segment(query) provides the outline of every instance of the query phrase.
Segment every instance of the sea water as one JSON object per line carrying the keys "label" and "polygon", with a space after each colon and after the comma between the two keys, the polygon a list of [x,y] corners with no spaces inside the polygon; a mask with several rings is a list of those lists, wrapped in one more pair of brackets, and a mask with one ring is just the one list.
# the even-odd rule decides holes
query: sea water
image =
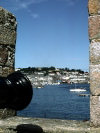
{"label": "sea water", "polygon": [[[59,119],[76,120],[89,120],[90,118],[90,99],[89,95],[87,96],[80,96],[80,94],[90,94],[89,84],[61,84],[59,85],[47,85],[42,88],[36,89],[38,88],[33,88],[33,97],[30,104],[29,104],[27,108],[21,111],[19,111],[17,115],[19,116],[43,118],[52,118]],[[87,91],[83,92],[71,92],[70,89],[74,89],[75,87],[78,88],[83,88]]]}

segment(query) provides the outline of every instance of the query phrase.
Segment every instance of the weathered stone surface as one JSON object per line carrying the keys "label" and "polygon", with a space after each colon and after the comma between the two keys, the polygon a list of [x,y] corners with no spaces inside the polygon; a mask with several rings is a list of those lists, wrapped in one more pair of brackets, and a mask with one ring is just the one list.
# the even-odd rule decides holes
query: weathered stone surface
{"label": "weathered stone surface", "polygon": [[5,12],[3,8],[1,6],[0,8],[0,24],[4,24],[5,22],[5,18],[4,15],[5,17]]}
{"label": "weathered stone surface", "polygon": [[97,16],[90,16],[89,19],[89,36],[90,40],[95,39],[99,39],[100,37],[100,15],[95,15]]}
{"label": "weathered stone surface", "polygon": [[16,41],[16,31],[9,29],[8,29],[4,27],[0,26],[0,44],[14,45],[15,45]]}
{"label": "weathered stone surface", "polygon": [[[15,55],[15,51],[16,35],[16,28],[17,26],[16,19],[13,14],[10,13],[6,10],[1,7],[0,8],[0,76],[4,76],[5,77],[9,74],[13,72],[14,72],[14,67],[15,59],[14,61]],[[10,116],[14,116],[16,112],[15,110],[9,109],[0,109],[0,119],[5,118]]]}
{"label": "weathered stone surface", "polygon": [[91,41],[90,48],[90,61],[93,65],[94,62],[94,64],[98,64],[99,63],[100,65],[100,39],[94,39]]}
{"label": "weathered stone surface", "polygon": [[100,124],[100,96],[91,96],[90,99],[90,112],[91,126],[93,126],[98,127]]}
{"label": "weathered stone surface", "polygon": [[89,14],[92,15],[96,14],[100,14],[100,0],[89,0],[88,4]]}
{"label": "weathered stone surface", "polygon": [[6,109],[0,109],[0,119],[3,119],[7,117],[15,116],[16,115],[16,111],[15,110],[4,108]]}
{"label": "weathered stone surface", "polygon": [[43,133],[100,133],[100,127],[96,128],[94,127],[90,127],[90,125],[89,121],[84,121],[86,122],[82,121],[68,120],[53,119],[49,119],[35,118],[19,117],[12,117],[8,118],[5,119],[1,120],[0,121],[0,133],[15,133],[20,132],[15,130],[18,125],[25,124],[29,124],[31,123],[32,125],[36,125],[40,126],[43,130]]}
{"label": "weathered stone surface", "polygon": [[15,45],[16,39],[16,26],[17,28],[16,18],[13,16],[15,15],[13,15],[6,10],[1,7],[0,8],[0,44],[4,44]]}
{"label": "weathered stone surface", "polygon": [[7,28],[14,30],[16,30],[17,23],[16,20],[15,16],[11,13],[4,9],[5,8],[0,7],[0,25],[2,25]]}
{"label": "weathered stone surface", "polygon": [[15,72],[14,71],[14,68],[10,67],[2,67],[2,76],[5,77],[11,73]]}
{"label": "weathered stone surface", "polygon": [[10,45],[10,47],[8,44],[7,48],[8,52],[8,56],[7,61],[5,65],[5,66],[14,67],[15,59],[15,47]]}
{"label": "weathered stone surface", "polygon": [[12,14],[6,10],[1,7],[0,8],[0,66],[2,67],[0,74],[2,76],[6,76],[14,71],[15,55],[15,51],[16,35],[16,28],[17,26],[16,19],[13,14]]}
{"label": "weathered stone surface", "polygon": [[90,86],[91,94],[96,96],[100,95],[100,64],[96,65],[90,65]]}
{"label": "weathered stone surface", "polygon": [[90,131],[90,126],[89,121],[83,122],[83,121],[67,120],[54,119],[50,119],[34,118],[14,117],[13,117],[3,120],[0,121],[0,127],[2,131],[3,129],[4,133],[16,133],[16,131],[12,129],[16,129],[17,124],[18,125],[24,124],[28,124],[32,123],[31,124],[40,126],[43,130],[43,133],[93,133],[91,132]]}
{"label": "weathered stone surface", "polygon": [[15,72],[14,71],[14,67],[10,67],[0,66],[0,76],[5,77],[11,73]]}
{"label": "weathered stone surface", "polygon": [[6,48],[4,46],[3,48],[1,44],[0,47],[0,65],[5,65],[5,64],[7,61],[8,56],[8,52]]}
{"label": "weathered stone surface", "polygon": [[7,46],[4,45],[0,45],[0,65],[5,66],[14,67],[14,63],[15,53],[15,47],[11,45],[5,45]]}
{"label": "weathered stone surface", "polygon": [[[100,0],[88,0],[88,6],[89,16],[90,14],[89,19],[89,30],[88,28],[89,34],[89,38],[91,43],[90,46],[90,89],[91,93],[90,104],[90,117],[91,125],[97,127],[95,126],[100,126]],[[96,133],[100,132],[98,131],[96,132]],[[95,132],[96,131],[93,131],[93,133]]]}

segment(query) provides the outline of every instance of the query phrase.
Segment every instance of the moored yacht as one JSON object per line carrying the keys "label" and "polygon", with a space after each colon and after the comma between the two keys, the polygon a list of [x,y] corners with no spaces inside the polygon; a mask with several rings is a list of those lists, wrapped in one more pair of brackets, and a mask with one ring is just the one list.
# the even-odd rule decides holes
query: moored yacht
{"label": "moored yacht", "polygon": [[70,89],[70,91],[75,92],[81,92],[86,91],[86,89],[78,88],[79,89],[76,88],[74,89]]}

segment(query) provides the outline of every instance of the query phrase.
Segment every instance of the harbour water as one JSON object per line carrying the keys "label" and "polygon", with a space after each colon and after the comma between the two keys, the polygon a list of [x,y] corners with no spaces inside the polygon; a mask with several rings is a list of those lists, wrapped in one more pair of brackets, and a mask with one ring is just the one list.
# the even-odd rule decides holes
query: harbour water
{"label": "harbour water", "polygon": [[[43,87],[45,88],[38,88],[40,89],[34,88],[33,90],[34,94],[31,102],[27,108],[21,111],[19,111],[17,115],[20,116],[34,117],[41,118],[50,118],[59,119],[76,120],[89,120],[90,118],[90,102],[89,104],[90,99],[89,95],[84,96],[84,95],[81,96],[80,94],[90,94],[89,84],[62,84],[58,85],[47,85]],[[77,92],[72,91],[71,93],[70,89],[74,89],[75,87],[78,88],[83,88],[87,91],[81,92]]]}

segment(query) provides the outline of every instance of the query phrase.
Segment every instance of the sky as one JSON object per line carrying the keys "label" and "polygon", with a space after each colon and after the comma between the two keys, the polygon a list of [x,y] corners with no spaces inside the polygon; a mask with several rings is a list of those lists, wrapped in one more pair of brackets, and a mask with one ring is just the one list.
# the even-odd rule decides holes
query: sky
{"label": "sky", "polygon": [[17,36],[16,45],[15,62],[15,66],[16,68],[37,67],[49,67],[53,66],[57,68],[63,68],[67,67],[71,69],[81,69],[85,71],[88,71],[89,65],[89,49],[88,28],[88,10],[87,6],[88,4],[88,0],[3,0],[0,2],[0,6],[1,6],[9,11],[14,14],[17,20],[18,25],[17,26]]}

